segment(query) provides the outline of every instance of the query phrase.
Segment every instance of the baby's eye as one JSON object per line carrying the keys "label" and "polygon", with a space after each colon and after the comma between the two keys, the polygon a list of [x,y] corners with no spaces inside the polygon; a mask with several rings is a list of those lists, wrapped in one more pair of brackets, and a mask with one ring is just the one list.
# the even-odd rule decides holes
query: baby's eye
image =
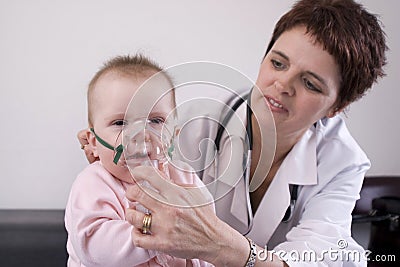
{"label": "baby's eye", "polygon": [[125,121],[123,120],[117,120],[115,121],[111,124],[118,126],[124,126],[125,125]]}
{"label": "baby's eye", "polygon": [[165,119],[161,117],[156,117],[155,118],[151,118],[148,120],[152,123],[157,124],[163,124],[165,121]]}

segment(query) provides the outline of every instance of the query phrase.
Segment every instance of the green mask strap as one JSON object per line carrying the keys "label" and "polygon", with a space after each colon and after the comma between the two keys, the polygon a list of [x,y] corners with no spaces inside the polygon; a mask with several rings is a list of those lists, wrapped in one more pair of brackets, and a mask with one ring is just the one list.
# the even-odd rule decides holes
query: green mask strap
{"label": "green mask strap", "polygon": [[109,144],[101,138],[95,133],[94,128],[90,128],[90,131],[94,134],[97,141],[101,144],[107,148],[116,152],[115,156],[113,160],[114,163],[117,164],[121,156],[123,151],[123,147],[122,144],[121,144],[115,148]]}
{"label": "green mask strap", "polygon": [[168,155],[170,158],[171,160],[172,158],[174,149],[174,145],[172,143],[171,145],[168,149]]}

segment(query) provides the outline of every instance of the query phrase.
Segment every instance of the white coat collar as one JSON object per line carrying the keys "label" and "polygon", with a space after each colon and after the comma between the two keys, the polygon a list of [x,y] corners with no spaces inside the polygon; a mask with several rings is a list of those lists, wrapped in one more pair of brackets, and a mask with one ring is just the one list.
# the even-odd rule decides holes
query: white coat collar
{"label": "white coat collar", "polygon": [[253,226],[248,236],[254,240],[258,244],[262,246],[266,244],[278,226],[284,216],[290,202],[289,184],[306,185],[313,185],[317,183],[317,178],[316,135],[314,126],[307,131],[299,141],[292,149],[286,157],[275,176],[263,198],[254,217]]}
{"label": "white coat collar", "polygon": [[289,184],[310,185],[317,184],[317,157],[316,153],[317,141],[316,130],[313,125],[309,130],[306,131],[300,140],[299,140],[288,154],[282,163],[279,169],[279,176],[285,177],[285,178]]}
{"label": "white coat collar", "polygon": [[[289,184],[306,185],[312,185],[317,183],[317,166],[316,149],[317,143],[316,130],[313,125],[303,136],[287,155],[259,206],[253,221],[253,226],[248,236],[260,245],[265,245],[268,241],[281,221],[290,203],[290,199]],[[243,179],[236,183],[225,178],[220,178],[215,181],[215,192],[219,191],[218,188],[230,188],[235,187],[226,195],[227,199],[231,198],[230,206],[225,206],[224,209],[228,209],[229,213],[244,225],[248,225],[248,218],[246,188]],[[220,158],[225,159],[233,156],[235,162],[231,162],[227,172],[234,170],[238,172],[242,171],[243,158],[237,154],[238,148],[235,144],[231,151],[222,151]],[[242,104],[236,113],[246,124],[246,105]],[[235,132],[238,136],[245,136],[246,132],[241,128],[240,130],[236,129]],[[217,179],[212,171],[207,174]],[[231,177],[230,174],[224,177]],[[229,219],[229,216],[224,219]]]}

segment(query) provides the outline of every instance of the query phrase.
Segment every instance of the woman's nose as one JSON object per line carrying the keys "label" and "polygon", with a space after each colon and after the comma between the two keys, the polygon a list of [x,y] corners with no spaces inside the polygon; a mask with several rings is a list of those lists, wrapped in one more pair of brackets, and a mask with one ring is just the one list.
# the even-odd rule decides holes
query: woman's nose
{"label": "woman's nose", "polygon": [[289,81],[291,80],[284,80],[278,81],[277,79],[274,83],[274,87],[276,91],[277,91],[281,94],[285,94],[289,96],[294,96],[295,94],[295,90],[293,84]]}

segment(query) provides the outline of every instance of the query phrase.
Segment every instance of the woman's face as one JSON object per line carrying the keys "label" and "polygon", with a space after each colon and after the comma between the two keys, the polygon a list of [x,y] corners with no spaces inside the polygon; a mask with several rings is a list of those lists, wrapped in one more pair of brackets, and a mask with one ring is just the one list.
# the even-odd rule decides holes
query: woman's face
{"label": "woman's face", "polygon": [[340,85],[340,77],[339,68],[332,55],[323,49],[322,45],[314,41],[313,37],[305,33],[305,27],[297,27],[283,33],[277,40],[262,62],[256,84],[260,89],[262,96],[256,99],[255,104],[264,105],[267,103],[273,114],[278,134],[285,134],[301,136],[310,126],[318,120],[326,116],[335,116],[335,110],[334,104],[337,98]]}

